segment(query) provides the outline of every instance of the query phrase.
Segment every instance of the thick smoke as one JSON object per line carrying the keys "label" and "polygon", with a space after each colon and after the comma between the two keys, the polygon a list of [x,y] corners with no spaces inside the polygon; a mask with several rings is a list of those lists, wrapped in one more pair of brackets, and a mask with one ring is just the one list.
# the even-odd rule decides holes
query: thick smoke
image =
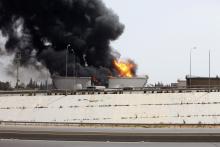
{"label": "thick smoke", "polygon": [[68,48],[68,76],[95,76],[101,83],[105,83],[107,76],[116,76],[117,74],[113,66],[112,62],[115,57],[111,54],[112,50],[110,46],[110,41],[117,39],[122,33],[124,29],[124,25],[119,22],[119,18],[111,10],[107,9],[101,0],[0,0],[0,29],[3,35],[8,38],[5,47],[8,53],[12,53],[21,54],[21,66],[27,66],[32,65],[36,66],[40,62],[48,68],[51,74],[58,74],[62,76],[66,75],[66,70],[65,66],[66,62],[66,52]]}

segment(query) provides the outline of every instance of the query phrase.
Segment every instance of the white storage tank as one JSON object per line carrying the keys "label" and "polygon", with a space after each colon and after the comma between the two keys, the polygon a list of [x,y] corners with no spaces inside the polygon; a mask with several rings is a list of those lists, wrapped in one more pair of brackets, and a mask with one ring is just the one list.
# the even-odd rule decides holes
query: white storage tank
{"label": "white storage tank", "polygon": [[53,78],[52,76],[53,82],[53,83],[56,89],[65,90],[76,90],[85,89],[90,86],[91,86],[91,78],[89,77],[68,77],[54,76]]}
{"label": "white storage tank", "polygon": [[147,82],[148,78],[148,76],[144,76],[146,77],[134,77],[130,78],[124,77],[110,77],[109,80],[109,88],[123,88],[132,87],[130,88],[139,87],[144,87]]}

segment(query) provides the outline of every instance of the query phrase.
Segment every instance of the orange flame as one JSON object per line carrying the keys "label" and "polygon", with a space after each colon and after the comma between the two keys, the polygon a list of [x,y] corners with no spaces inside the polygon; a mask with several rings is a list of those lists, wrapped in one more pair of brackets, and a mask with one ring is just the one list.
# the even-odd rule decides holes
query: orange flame
{"label": "orange flame", "polygon": [[130,60],[126,61],[118,60],[114,60],[113,63],[116,69],[119,73],[120,76],[122,77],[126,77],[130,78],[134,76],[132,70],[135,66],[136,65],[130,62],[128,61]]}

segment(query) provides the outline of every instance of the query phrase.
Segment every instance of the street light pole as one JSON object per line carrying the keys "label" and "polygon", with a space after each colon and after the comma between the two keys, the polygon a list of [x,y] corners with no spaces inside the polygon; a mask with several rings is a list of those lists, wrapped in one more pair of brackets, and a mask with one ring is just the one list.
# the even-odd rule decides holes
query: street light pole
{"label": "street light pole", "polygon": [[17,65],[16,69],[17,73],[16,74],[16,80],[17,78],[16,83],[16,88],[18,91],[19,87],[19,80],[20,82],[19,77],[19,69],[21,57],[21,52],[18,52],[16,55],[16,60],[15,58],[16,62],[16,67]]}
{"label": "street light pole", "polygon": [[211,84],[211,80],[210,78],[211,74],[210,76],[211,72],[211,64],[210,57],[211,59],[210,49],[209,52],[209,91],[210,93]]}
{"label": "street light pole", "polygon": [[68,44],[66,50],[66,79],[68,75],[68,52],[70,45],[71,44]]}
{"label": "street light pole", "polygon": [[[66,78],[67,80],[68,72],[68,52],[70,45],[69,43],[66,48]],[[66,90],[66,96],[67,94],[67,88]]]}
{"label": "street light pole", "polygon": [[77,83],[76,79],[77,81],[77,75],[76,71],[77,73],[76,68],[76,58],[75,51],[72,47],[71,51],[73,54],[73,59],[74,57],[73,61],[74,59],[73,68],[73,77],[74,83],[73,81],[74,86],[73,84],[73,89],[76,90],[77,88],[76,83]]}

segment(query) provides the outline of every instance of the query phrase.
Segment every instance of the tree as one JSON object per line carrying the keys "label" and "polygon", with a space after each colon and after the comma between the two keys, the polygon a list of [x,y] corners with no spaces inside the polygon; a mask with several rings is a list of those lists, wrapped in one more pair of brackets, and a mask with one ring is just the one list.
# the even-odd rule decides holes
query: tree
{"label": "tree", "polygon": [[11,90],[12,88],[10,83],[8,82],[1,82],[0,80],[0,90]]}

